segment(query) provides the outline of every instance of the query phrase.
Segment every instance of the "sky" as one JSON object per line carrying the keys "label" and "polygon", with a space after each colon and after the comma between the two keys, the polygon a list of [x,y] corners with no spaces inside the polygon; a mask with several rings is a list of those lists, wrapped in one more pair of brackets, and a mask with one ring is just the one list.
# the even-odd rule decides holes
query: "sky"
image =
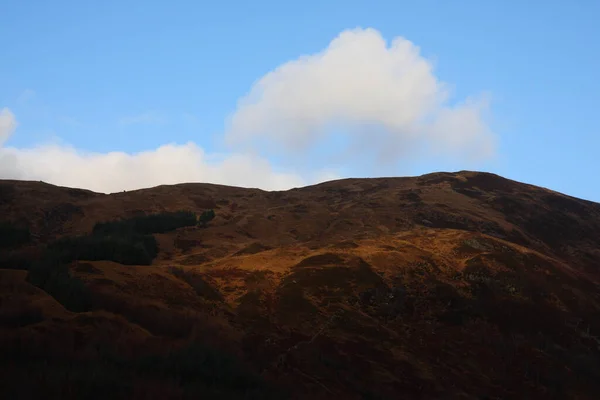
{"label": "sky", "polygon": [[78,1],[0,0],[0,171],[0,178],[35,180],[107,193],[181,182],[207,182],[278,191],[344,177],[411,176],[438,171],[482,170],[600,203],[600,123],[596,114],[600,101],[600,23],[600,2],[594,0],[386,1],[240,1],[142,0],[87,2]]}

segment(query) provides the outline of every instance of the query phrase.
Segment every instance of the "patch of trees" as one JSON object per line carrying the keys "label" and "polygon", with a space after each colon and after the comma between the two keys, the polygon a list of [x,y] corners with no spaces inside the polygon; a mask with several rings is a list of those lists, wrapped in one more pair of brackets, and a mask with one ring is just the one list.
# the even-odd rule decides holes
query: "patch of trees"
{"label": "patch of trees", "polygon": [[126,265],[150,265],[158,253],[158,245],[156,240],[153,235],[144,235],[128,232],[123,233],[106,235],[102,234],[94,234],[85,236],[69,237],[65,237],[49,244],[47,248],[57,258],[64,263],[69,263],[75,260],[100,261],[101,260],[112,261]]}
{"label": "patch of trees", "polygon": [[214,210],[210,209],[210,210],[205,211],[199,216],[198,221],[198,225],[204,227],[206,227],[208,223],[209,222],[215,218],[215,214]]}
{"label": "patch of trees", "polygon": [[97,261],[102,260],[108,260],[127,265],[150,265],[158,252],[158,246],[154,236],[128,233],[107,235],[97,234],[74,237],[64,237],[49,244],[42,256],[31,265],[26,279],[34,285],[47,292],[67,309],[74,312],[81,312],[90,311],[92,304],[91,295],[86,285],[71,273],[69,265],[72,261],[79,260]]}
{"label": "patch of trees", "polygon": [[27,281],[45,291],[54,298],[68,310],[74,312],[84,312],[91,310],[91,296],[89,290],[81,280],[72,275],[67,265],[62,262],[57,254],[51,251],[47,251],[41,258],[31,265],[27,277]]}
{"label": "patch of trees", "polygon": [[71,311],[86,311],[92,306],[89,293],[83,282],[71,275],[68,265],[74,260],[99,261],[111,261],[126,265],[150,265],[159,252],[158,244],[153,234],[166,232],[187,226],[194,226],[202,221],[203,225],[214,218],[214,211],[210,210],[202,214],[200,219],[192,212],[185,211],[169,212],[95,224],[92,234],[88,235],[62,238],[48,244],[42,256],[29,266],[28,281],[44,290]]}
{"label": "patch of trees", "polygon": [[16,190],[14,185],[6,183],[0,183],[0,204],[7,204],[13,202],[15,198]]}
{"label": "patch of trees", "polygon": [[[261,377],[256,371],[231,352],[196,342],[168,351],[148,350],[143,355],[127,356],[116,351],[114,347],[102,340],[89,351],[93,356],[84,358],[41,356],[19,346],[8,349],[0,364],[5,369],[19,372],[27,368],[27,376],[13,374],[3,387],[9,398],[23,397],[24,386],[28,398],[60,398],[66,390],[74,398],[100,399],[108,397],[119,399],[146,397],[157,391],[159,398],[208,398],[212,399],[281,400],[291,398],[288,392]],[[151,385],[144,387],[148,381]]]}
{"label": "patch of trees", "polygon": [[27,270],[30,268],[32,259],[26,255],[17,252],[11,251],[5,251],[0,254],[0,269],[6,269]]}
{"label": "patch of trees", "polygon": [[93,233],[103,235],[134,233],[143,235],[169,232],[179,228],[197,225],[198,221],[196,214],[190,211],[178,211],[174,212],[168,212],[134,217],[120,220],[97,223],[93,229]]}
{"label": "patch of trees", "polygon": [[19,247],[26,244],[30,242],[31,236],[29,228],[24,228],[18,227],[8,222],[0,222],[0,248],[14,248]]}
{"label": "patch of trees", "polygon": [[168,212],[112,221],[97,223],[94,227],[91,235],[74,237],[64,237],[48,245],[48,250],[64,263],[68,263],[75,260],[99,261],[103,260],[112,261],[126,265],[150,265],[158,253],[158,243],[152,234],[169,232],[182,227],[194,226],[198,224],[204,226],[216,216],[213,210],[203,212],[199,219],[194,212],[186,211]]}

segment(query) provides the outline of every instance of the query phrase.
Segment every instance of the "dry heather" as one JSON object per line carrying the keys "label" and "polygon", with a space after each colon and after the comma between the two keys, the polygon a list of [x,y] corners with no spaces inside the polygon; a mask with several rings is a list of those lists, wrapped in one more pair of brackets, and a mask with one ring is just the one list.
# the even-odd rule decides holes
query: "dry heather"
{"label": "dry heather", "polygon": [[[488,174],[462,171],[409,178],[346,179],[280,193],[205,184],[183,184],[108,195],[32,182],[0,181],[0,214],[8,225],[31,231],[29,242],[0,249],[0,345],[3,351],[0,390],[4,398],[133,398],[418,399],[550,398],[597,399],[600,392],[600,205]],[[198,214],[213,208],[217,216],[206,227],[190,226],[154,235],[159,250],[151,265],[124,265],[109,261],[76,260],[67,264],[50,289],[27,278],[27,268],[34,268],[47,245],[60,238],[89,234],[98,222],[187,209]]]}

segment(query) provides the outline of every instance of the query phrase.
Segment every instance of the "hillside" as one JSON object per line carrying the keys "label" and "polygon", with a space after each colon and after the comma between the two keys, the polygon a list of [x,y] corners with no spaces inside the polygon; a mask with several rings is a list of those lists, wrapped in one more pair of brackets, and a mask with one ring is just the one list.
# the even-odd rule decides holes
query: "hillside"
{"label": "hillside", "polygon": [[[3,398],[148,398],[433,399],[535,398],[596,399],[600,394],[600,205],[486,173],[463,171],[408,178],[345,179],[287,191],[272,192],[207,184],[182,184],[106,195],[36,182],[0,181],[0,218],[6,227],[0,255],[0,342],[4,353],[0,389]],[[211,208],[217,215],[206,227],[192,225],[153,234],[159,250],[149,265],[126,265],[102,259],[70,261],[52,288],[31,276],[45,261],[44,254],[57,240],[91,234],[97,223],[184,210],[199,214]],[[14,239],[18,229],[30,231],[23,241]]]}

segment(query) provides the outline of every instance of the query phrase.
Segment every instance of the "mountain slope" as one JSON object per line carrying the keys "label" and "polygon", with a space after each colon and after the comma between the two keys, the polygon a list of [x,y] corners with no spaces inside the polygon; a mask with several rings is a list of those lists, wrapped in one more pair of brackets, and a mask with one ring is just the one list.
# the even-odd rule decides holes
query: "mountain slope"
{"label": "mountain slope", "polygon": [[[39,390],[54,394],[68,386],[72,396],[95,396],[98,384],[118,397],[185,398],[209,389],[215,398],[285,398],[483,398],[597,398],[600,388],[600,290],[600,205],[486,173],[464,171],[409,178],[346,179],[282,192],[273,192],[205,184],[184,184],[106,195],[34,182],[0,181],[0,215],[14,226],[29,227],[33,241],[16,249],[6,250],[5,267],[13,260],[38,258],[47,243],[62,237],[89,233],[97,222],[167,211],[215,209],[216,217],[207,228],[187,227],[155,235],[160,251],[152,266],[127,266],[105,261],[77,261],[70,265],[70,275],[83,285],[90,311],[70,312],[43,291],[28,283],[22,271],[2,270],[2,343],[20,360],[4,390],[12,394],[25,390],[18,382],[35,372]],[[219,376],[202,370],[203,360],[218,360],[229,357]],[[102,371],[94,383],[69,369]],[[139,366],[143,357],[154,357],[154,370]],[[234,374],[245,383],[241,386],[223,377]],[[40,367],[34,360],[46,359],[51,367]],[[184,360],[178,351],[199,356]],[[56,376],[51,380],[43,378],[51,369]]]}

